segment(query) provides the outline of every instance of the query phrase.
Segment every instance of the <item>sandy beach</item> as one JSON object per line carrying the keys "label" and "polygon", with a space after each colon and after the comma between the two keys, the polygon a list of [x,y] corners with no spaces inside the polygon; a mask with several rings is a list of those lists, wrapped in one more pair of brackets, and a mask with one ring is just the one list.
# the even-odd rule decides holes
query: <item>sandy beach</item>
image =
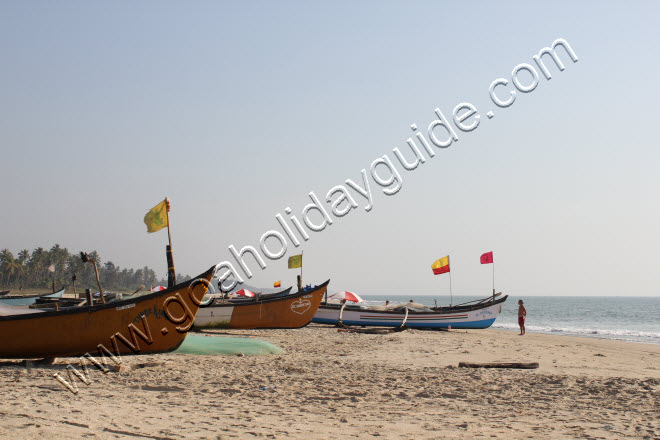
{"label": "sandy beach", "polygon": [[[105,375],[93,368],[90,373],[91,385],[81,387],[75,396],[52,377],[77,359],[58,359],[53,366],[36,366],[17,361],[2,361],[0,371],[3,389],[0,434],[3,438],[326,438],[330,439],[357,438],[417,439],[422,438],[581,438],[606,439],[639,438],[660,438],[660,346],[586,338],[533,334],[521,337],[512,331],[478,330],[444,332],[411,330],[399,333],[380,335],[347,333],[328,326],[312,325],[298,330],[208,331],[212,335],[255,336],[284,348],[284,354],[255,356],[203,356],[176,354],[124,357],[122,363],[130,368]],[[475,362],[504,361],[540,362],[539,370],[470,369],[456,367],[460,361]]]}

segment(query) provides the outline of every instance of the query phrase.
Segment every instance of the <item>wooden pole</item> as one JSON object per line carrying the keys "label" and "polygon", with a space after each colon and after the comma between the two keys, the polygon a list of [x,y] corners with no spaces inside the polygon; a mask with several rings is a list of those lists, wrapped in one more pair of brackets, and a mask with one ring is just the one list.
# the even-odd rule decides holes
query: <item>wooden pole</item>
{"label": "wooden pole", "polygon": [[168,270],[168,288],[176,285],[176,276],[175,269],[173,261],[173,251],[171,235],[169,215],[170,205],[168,198],[166,197],[165,201],[166,203],[166,215],[168,235],[168,240],[169,244],[166,249],[167,256]]}
{"label": "wooden pole", "polygon": [[499,362],[481,363],[477,363],[459,362],[459,368],[503,368],[526,369],[535,369],[539,368],[539,363],[535,362]]}
{"label": "wooden pole", "polygon": [[93,259],[90,259],[93,265],[98,286],[102,304],[106,304],[103,291],[100,282],[98,269],[96,263]]}
{"label": "wooden pole", "polygon": [[170,227],[169,212],[170,208],[169,201],[166,197],[165,202],[166,200],[166,214],[168,233],[168,239],[170,247],[172,247],[172,243]]}
{"label": "wooden pole", "polygon": [[301,289],[303,286],[303,255],[304,251],[301,251],[301,284]]}

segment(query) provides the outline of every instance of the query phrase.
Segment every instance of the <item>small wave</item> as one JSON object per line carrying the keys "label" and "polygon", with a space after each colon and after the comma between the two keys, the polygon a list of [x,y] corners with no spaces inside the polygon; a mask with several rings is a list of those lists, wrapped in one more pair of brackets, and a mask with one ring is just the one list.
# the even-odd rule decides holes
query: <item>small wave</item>
{"label": "small wave", "polygon": [[[556,327],[546,326],[526,325],[526,330],[531,332],[548,333],[559,333],[569,335],[584,336],[582,335],[590,336],[594,335],[608,339],[635,341],[643,341],[656,343],[660,343],[660,332],[651,332],[620,329],[599,329],[571,327]],[[497,329],[514,330],[519,330],[518,324],[500,323],[494,323],[493,328]]]}

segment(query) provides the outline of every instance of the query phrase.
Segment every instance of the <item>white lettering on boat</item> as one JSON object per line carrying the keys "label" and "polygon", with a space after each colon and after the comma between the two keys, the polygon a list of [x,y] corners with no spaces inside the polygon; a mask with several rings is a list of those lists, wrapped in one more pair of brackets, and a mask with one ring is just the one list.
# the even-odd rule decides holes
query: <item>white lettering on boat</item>
{"label": "white lettering on boat", "polygon": [[116,310],[123,310],[135,307],[136,304],[134,303],[132,304],[130,304],[122,306],[116,307]]}
{"label": "white lettering on boat", "polygon": [[309,310],[311,306],[311,302],[310,301],[305,299],[300,298],[296,301],[292,302],[290,307],[293,312],[299,314],[303,314],[308,310]]}

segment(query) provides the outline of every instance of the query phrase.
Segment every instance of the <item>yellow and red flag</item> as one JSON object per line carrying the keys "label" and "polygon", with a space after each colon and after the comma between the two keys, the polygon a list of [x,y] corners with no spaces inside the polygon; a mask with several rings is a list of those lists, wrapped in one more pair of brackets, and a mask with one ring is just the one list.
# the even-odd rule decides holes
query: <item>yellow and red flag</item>
{"label": "yellow and red flag", "polygon": [[278,288],[281,287],[281,281],[276,281],[273,285],[273,286]]}
{"label": "yellow and red flag", "polygon": [[296,268],[301,268],[302,266],[302,254],[298,254],[300,255],[296,255],[289,257],[288,262],[288,267],[289,269]]}
{"label": "yellow and red flag", "polygon": [[450,256],[446,256],[434,262],[431,267],[434,274],[436,275],[445,273],[450,272],[449,257]]}
{"label": "yellow and red flag", "polygon": [[160,203],[153,208],[146,214],[144,218],[144,222],[147,226],[148,230],[148,233],[156,232],[168,226],[168,218],[167,213],[169,210],[169,201],[166,199]]}

